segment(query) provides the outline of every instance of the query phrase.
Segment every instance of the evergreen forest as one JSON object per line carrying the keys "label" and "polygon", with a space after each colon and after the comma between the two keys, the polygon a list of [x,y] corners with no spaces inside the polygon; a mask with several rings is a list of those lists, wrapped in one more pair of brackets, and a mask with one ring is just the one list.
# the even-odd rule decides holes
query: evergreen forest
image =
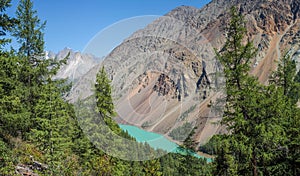
{"label": "evergreen forest", "polygon": [[[181,139],[180,132],[174,131],[172,135],[176,138],[183,140],[182,148],[192,152],[200,150],[215,157],[212,162],[192,156],[188,151],[186,155],[155,150],[146,144],[136,142],[128,133],[123,131],[113,119],[116,115],[112,97],[112,86],[104,67],[99,70],[94,88],[96,94],[82,102],[71,104],[65,98],[72,86],[66,79],[53,79],[60,67],[67,62],[68,56],[62,60],[45,57],[45,51],[44,30],[47,22],[41,20],[37,14],[32,0],[20,0],[15,16],[8,15],[7,10],[11,5],[10,0],[0,0],[0,175],[20,175],[20,170],[32,175],[71,175],[101,175],[105,176],[114,175],[158,176],[162,175],[167,176],[251,175],[255,176],[262,175],[300,175],[300,110],[297,104],[300,97],[300,73],[296,69],[296,61],[292,60],[288,53],[284,55],[278,63],[278,69],[271,74],[267,85],[261,84],[256,77],[249,74],[251,60],[256,56],[257,50],[251,41],[245,42],[246,30],[244,17],[233,7],[231,11],[230,23],[226,28],[227,40],[221,51],[215,50],[216,57],[223,65],[226,78],[226,101],[224,117],[221,123],[227,127],[228,133],[213,136],[208,143],[197,149],[197,143],[193,141],[194,129],[186,139]],[[132,146],[147,151],[141,154],[162,153],[161,157],[143,161],[131,160],[123,160],[118,157],[109,155],[97,147],[97,141],[87,137],[86,133],[91,130],[97,131],[91,138],[106,140],[113,133],[132,142],[130,146],[120,142],[120,148],[132,150]],[[95,102],[93,109],[94,115],[85,112],[86,108],[92,98]],[[130,153],[115,151],[119,156],[127,155],[130,157]],[[83,107],[80,115],[76,114],[74,108]],[[11,40],[17,41],[18,47],[12,45]],[[105,131],[104,126],[109,126],[110,132]],[[82,129],[82,122],[86,128]],[[78,121],[78,116],[83,119]]]}

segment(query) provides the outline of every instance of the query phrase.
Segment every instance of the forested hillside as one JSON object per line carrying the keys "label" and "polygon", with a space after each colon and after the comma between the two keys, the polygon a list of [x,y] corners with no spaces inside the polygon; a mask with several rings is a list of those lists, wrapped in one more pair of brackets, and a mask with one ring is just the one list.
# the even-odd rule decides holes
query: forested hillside
{"label": "forested hillside", "polygon": [[[10,7],[10,1],[0,0],[1,20],[0,85],[0,175],[124,175],[177,175],[188,174],[192,175],[207,172],[209,167],[205,160],[196,158],[190,159],[191,156],[186,156],[178,154],[167,154],[160,158],[147,161],[126,161],[107,155],[97,148],[85,135],[80,128],[74,110],[74,106],[66,101],[63,97],[69,91],[70,86],[65,80],[53,79],[60,67],[67,62],[68,57],[62,60],[56,60],[56,58],[46,58],[44,47],[43,33],[46,23],[40,20],[33,6],[33,2],[29,0],[21,0],[17,9],[16,16],[12,17],[6,14],[6,9]],[[114,104],[102,105],[102,100],[111,99],[110,82],[103,71],[99,73],[98,86],[99,94],[96,96],[98,100],[96,113],[100,113],[108,125],[117,133],[125,138],[133,140],[130,136],[121,130],[111,117],[114,113]],[[91,120],[98,120],[87,117],[85,122],[101,130],[101,126]],[[20,48],[9,49],[11,39],[17,40]],[[135,142],[136,145],[154,151],[149,146]],[[109,90],[106,94],[100,94],[102,85]]]}
{"label": "forested hillside", "polygon": [[[219,50],[215,48],[215,55],[222,64],[226,78],[226,102],[224,116],[221,122],[227,130],[226,134],[215,135],[207,144],[200,147],[200,149],[215,156],[212,163],[195,157],[190,154],[198,149],[197,144],[193,139],[195,128],[182,143],[182,148],[188,151],[185,155],[170,153],[166,154],[165,151],[155,150],[146,144],[136,142],[128,133],[122,131],[114,119],[116,115],[112,96],[113,90],[111,83],[104,66],[98,72],[95,83],[93,83],[95,94],[79,102],[71,104],[65,98],[71,87],[67,80],[61,79],[54,79],[58,71],[68,61],[68,56],[64,59],[46,58],[44,35],[46,23],[40,20],[31,0],[20,0],[15,16],[10,16],[5,12],[11,5],[10,0],[0,0],[0,140],[0,175],[138,175],[156,175],[177,176],[188,175],[193,176],[202,175],[300,175],[300,110],[297,104],[300,97],[300,71],[297,72],[296,63],[287,52],[278,63],[278,68],[269,76],[267,85],[259,82],[258,78],[250,74],[251,64],[257,53],[257,49],[251,41],[245,40],[247,32],[245,17],[235,7],[231,8],[230,15],[230,22],[226,29],[226,44]],[[120,151],[114,151],[121,157],[111,156],[105,153],[97,147],[97,141],[104,140],[113,133],[132,142],[128,146],[118,141],[114,142],[120,148],[126,148],[130,151],[137,148],[146,151],[140,155],[157,153],[161,153],[162,157],[149,160],[135,160],[135,156],[131,156],[133,160],[122,160],[122,155],[131,155]],[[11,40],[15,40],[19,43],[17,48],[12,47]],[[98,131],[91,136],[87,137],[86,133],[91,130]],[[91,100],[96,102],[94,106],[88,106]],[[110,132],[104,131],[104,126],[109,126]],[[85,111],[86,107],[92,109],[92,113]],[[80,123],[84,123],[85,128],[80,128]],[[74,110],[81,107],[80,111]]]}

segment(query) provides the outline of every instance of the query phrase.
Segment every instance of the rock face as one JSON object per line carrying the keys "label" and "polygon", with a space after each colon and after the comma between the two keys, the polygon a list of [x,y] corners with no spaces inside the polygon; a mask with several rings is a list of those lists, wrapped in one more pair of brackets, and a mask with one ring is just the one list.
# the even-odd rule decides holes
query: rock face
{"label": "rock face", "polygon": [[56,54],[49,52],[47,54],[48,57],[53,58],[60,60],[64,59],[70,53],[69,58],[66,65],[63,65],[61,69],[59,71],[55,78],[67,78],[71,80],[76,82],[76,81],[85,74],[93,67],[98,64],[97,63],[97,59],[98,61],[100,59],[90,54],[83,54],[79,52],[76,52],[69,48],[66,48]]}
{"label": "rock face", "polygon": [[[205,142],[214,134],[224,132],[224,128],[217,123],[222,117],[222,111],[217,108],[208,107],[211,102],[215,103],[223,95],[222,88],[225,79],[222,75],[222,67],[215,57],[214,48],[221,49],[225,42],[225,27],[229,21],[229,8],[234,5],[246,17],[248,33],[247,38],[254,41],[254,45],[258,48],[258,56],[254,58],[251,73],[259,78],[262,83],[267,83],[268,76],[276,67],[276,61],[288,50],[294,59],[300,61],[300,23],[299,0],[254,0],[250,1],[238,0],[214,0],[201,9],[183,6],[177,8],[150,24],[145,28],[136,32],[111,52],[101,64],[104,65],[112,81],[114,98],[118,115],[117,121],[145,128],[147,130],[167,135],[174,129],[179,127],[188,122],[198,127],[196,131],[195,139],[201,143]],[[81,78],[74,87],[69,98],[73,101],[79,98],[84,98],[92,94],[90,83],[95,82],[95,75],[101,66],[97,65]]]}
{"label": "rock face", "polygon": [[32,155],[31,157],[30,155],[31,161],[32,159],[31,164],[26,164],[28,165],[23,164],[19,164],[17,165],[15,170],[17,175],[28,176],[38,176],[38,174],[34,172],[39,171],[39,172],[43,171],[47,171],[47,169],[49,169],[48,165],[41,163],[37,161],[34,161]]}

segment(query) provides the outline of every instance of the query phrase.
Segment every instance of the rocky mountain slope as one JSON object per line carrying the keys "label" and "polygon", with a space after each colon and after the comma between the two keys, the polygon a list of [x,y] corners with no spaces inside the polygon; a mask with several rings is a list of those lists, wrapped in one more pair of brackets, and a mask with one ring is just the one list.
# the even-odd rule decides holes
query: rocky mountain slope
{"label": "rocky mountain slope", "polygon": [[239,0],[214,0],[201,9],[183,6],[177,8],[150,24],[145,28],[136,32],[111,52],[100,65],[95,66],[87,74],[83,75],[74,87],[69,98],[73,102],[80,98],[84,98],[92,94],[91,82],[95,82],[95,76],[99,68],[104,65],[112,81],[115,102],[118,116],[116,121],[141,127],[147,130],[157,132],[168,136],[170,132],[183,126],[186,122],[198,127],[194,138],[201,143],[207,141],[210,136],[217,133],[224,132],[224,128],[217,123],[222,117],[222,110],[215,106],[207,106],[218,102],[218,97],[223,96],[222,87],[224,80],[222,73],[222,67],[215,58],[214,48],[221,49],[225,41],[225,27],[229,21],[229,15],[228,11],[231,6],[237,6],[240,12],[246,16],[248,33],[247,38],[253,41],[258,50],[258,55],[253,60],[251,73],[259,78],[262,83],[267,83],[267,78],[276,67],[276,62],[285,52],[289,52],[294,59],[300,61],[300,0],[253,0],[249,1]]}
{"label": "rocky mountain slope", "polygon": [[67,78],[75,82],[86,73],[95,66],[100,59],[90,54],[85,54],[78,52],[71,50],[73,49],[67,48],[65,48],[56,54],[52,52],[47,52],[47,57],[54,58],[61,60],[68,56],[68,54],[70,54],[66,65],[63,65],[61,69],[59,71],[56,76],[56,78]]}

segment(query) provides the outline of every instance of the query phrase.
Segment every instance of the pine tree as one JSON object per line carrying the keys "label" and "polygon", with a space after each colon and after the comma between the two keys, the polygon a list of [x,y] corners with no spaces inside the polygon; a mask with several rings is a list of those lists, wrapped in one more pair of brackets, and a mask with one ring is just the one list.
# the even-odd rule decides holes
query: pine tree
{"label": "pine tree", "polygon": [[187,137],[183,142],[183,146],[182,147],[186,149],[189,155],[193,153],[195,150],[198,144],[193,138],[193,137],[195,133],[196,127],[194,127],[189,133]]}
{"label": "pine tree", "polygon": [[18,59],[10,53],[4,50],[5,45],[10,42],[10,39],[5,38],[7,34],[16,24],[16,20],[8,16],[5,12],[7,7],[11,6],[11,0],[0,0],[0,62],[0,136],[4,137],[4,134],[8,134],[16,136],[19,131],[19,127],[26,128],[26,120],[24,120],[28,115],[24,106],[21,101],[20,96],[22,95],[24,87],[21,83],[17,81],[20,76],[20,66],[18,63]]}
{"label": "pine tree", "polygon": [[33,2],[30,0],[21,0],[17,8],[16,15],[16,19],[18,23],[14,28],[12,34],[17,40],[20,45],[18,52],[19,61],[17,62],[20,66],[20,71],[17,80],[23,84],[26,88],[20,98],[21,103],[25,105],[30,117],[29,119],[26,119],[29,124],[22,134],[29,131],[31,127],[34,123],[33,119],[36,117],[34,109],[39,100],[40,94],[42,91],[44,84],[47,84],[47,79],[55,75],[61,65],[66,62],[68,56],[64,59],[60,61],[56,61],[55,59],[45,59],[43,32],[45,26],[45,22],[41,22],[37,15],[37,11],[33,10]]}
{"label": "pine tree", "polygon": [[287,146],[288,146],[287,150],[288,152],[287,157],[288,165],[289,175],[299,175],[300,173],[300,128],[299,130],[300,122],[300,108],[294,108],[290,110],[292,111],[292,113],[290,118],[288,120],[287,133],[289,141],[288,142]]}
{"label": "pine tree", "polygon": [[205,168],[202,168],[202,161],[205,162],[204,160],[196,158],[194,155],[195,155],[195,151],[198,145],[198,144],[193,138],[196,128],[195,126],[189,133],[187,137],[183,142],[183,143],[180,147],[180,149],[182,149],[185,155],[180,158],[181,164],[179,167],[179,172],[185,175],[191,175],[189,176],[196,175],[204,175],[200,173]]}
{"label": "pine tree", "polygon": [[285,105],[284,110],[280,110],[286,112],[282,115],[284,116],[281,123],[285,130],[287,138],[284,148],[286,153],[277,160],[282,161],[280,166],[286,170],[281,174],[290,175],[299,175],[300,171],[300,167],[299,166],[300,162],[298,158],[300,157],[299,152],[300,152],[299,123],[300,119],[299,108],[297,108],[297,103],[300,97],[300,72],[297,73],[296,66],[296,61],[291,59],[290,55],[287,52],[279,62],[277,70],[272,74],[269,81],[272,86],[276,86],[280,91],[280,96],[285,98]]}
{"label": "pine tree", "polygon": [[[245,22],[242,15],[238,14],[237,10],[233,7],[231,10],[231,20],[227,29],[227,40],[222,50],[218,54],[217,52],[217,57],[224,66],[224,71],[226,79],[226,95],[227,93],[226,102],[224,116],[222,123],[225,124],[233,135],[240,135],[244,136],[243,131],[250,118],[250,115],[244,102],[246,98],[243,92],[251,90],[247,82],[249,81],[248,72],[250,68],[250,59],[254,57],[256,52],[251,42],[247,42],[246,46],[242,43],[246,34]],[[217,168],[223,168],[236,165],[236,161],[228,160],[232,163],[225,163],[222,159],[216,158]],[[225,158],[227,151],[222,149],[221,153],[218,151],[222,155],[217,157]],[[253,169],[256,174],[256,163],[253,163]],[[233,169],[235,170],[237,168],[230,168],[225,170],[226,171]],[[228,143],[235,143],[233,141]],[[225,172],[224,174],[230,174]],[[222,161],[219,163],[217,162]]]}
{"label": "pine tree", "polygon": [[69,110],[68,105],[62,98],[60,93],[55,83],[50,79],[48,79],[48,83],[43,86],[41,90],[40,97],[35,107],[35,116],[34,120],[35,124],[31,132],[30,139],[37,144],[40,149],[46,153],[49,163],[54,171],[56,167],[63,164],[64,158],[65,160],[69,151],[70,153],[73,131],[73,127],[74,125],[71,119]]}
{"label": "pine tree", "polygon": [[38,64],[38,58],[44,55],[44,41],[43,37],[44,35],[43,31],[45,27],[46,23],[47,22],[41,22],[37,15],[37,11],[33,9],[33,2],[30,0],[21,0],[18,7],[17,8],[16,17],[18,21],[18,24],[15,29],[13,33],[13,36],[15,36],[20,45],[19,52],[20,55],[25,56],[30,64],[34,65]]}
{"label": "pine tree", "polygon": [[114,115],[115,117],[115,113],[114,106],[112,96],[112,89],[110,84],[111,82],[108,78],[106,73],[104,67],[102,67],[98,74],[97,73],[95,88],[96,101],[97,109],[96,111],[100,114],[101,118],[103,119],[107,126],[109,126],[111,130],[115,132],[116,134],[120,134],[121,130],[118,125],[113,119]]}
{"label": "pine tree", "polygon": [[26,87],[20,82],[18,80],[20,76],[20,66],[18,63],[18,58],[13,56],[7,57],[0,56],[0,135],[8,134],[14,136],[18,136],[20,132],[27,130],[29,126],[30,113],[28,113],[27,108],[23,103],[21,98],[25,92]]}
{"label": "pine tree", "polygon": [[44,60],[44,46],[43,31],[45,26],[45,22],[41,23],[41,22],[37,15],[37,11],[33,10],[33,4],[31,0],[21,0],[17,8],[16,17],[18,21],[18,25],[13,29],[13,35],[17,40],[20,46],[18,53],[23,65],[22,70],[22,76],[20,81],[24,82],[29,89],[29,96],[26,101],[30,103],[28,106],[33,105],[38,95],[38,87],[43,83],[43,79],[48,79],[44,76],[48,73],[48,61]]}
{"label": "pine tree", "polygon": [[278,65],[278,68],[272,75],[269,82],[278,86],[278,87],[282,87],[284,91],[284,96],[286,96],[292,101],[292,105],[297,103],[299,99],[300,89],[299,82],[297,81],[298,77],[297,79],[296,61],[291,59],[290,55],[287,52],[280,61]]}
{"label": "pine tree", "polygon": [[283,124],[287,115],[291,112],[286,103],[286,99],[281,94],[281,89],[278,89],[274,86],[265,86],[260,84],[257,79],[249,75],[250,61],[255,56],[256,50],[253,46],[252,42],[248,42],[244,45],[244,39],[246,34],[245,23],[242,15],[238,14],[237,9],[231,8],[231,21],[228,28],[227,42],[221,52],[217,54],[217,58],[220,60],[224,67],[224,71],[226,78],[226,91],[227,95],[224,116],[222,123],[228,127],[229,133],[223,137],[224,143],[227,142],[226,148],[218,148],[218,155],[215,161],[216,168],[228,168],[220,172],[216,171],[220,175],[224,174],[247,175],[261,175],[259,174],[272,175],[279,174],[283,167],[283,163],[279,159],[284,157],[287,138]]}
{"label": "pine tree", "polygon": [[11,30],[11,29],[16,23],[15,19],[12,18],[8,16],[5,12],[6,8],[10,7],[11,5],[11,0],[0,0],[0,38],[0,54],[3,54],[3,46],[5,45],[11,41],[10,39],[4,38],[7,34],[7,32]]}
{"label": "pine tree", "polygon": [[160,165],[159,160],[154,159],[152,160],[144,161],[144,166],[143,170],[146,176],[160,176],[163,174],[160,171]]}
{"label": "pine tree", "polygon": [[299,175],[300,171],[300,160],[299,162],[300,143],[299,132],[300,134],[299,125],[300,119],[299,108],[297,108],[297,103],[300,97],[300,70],[297,74],[296,65],[296,61],[292,60],[289,54],[285,54],[283,58],[280,61],[278,65],[278,69],[273,73],[270,79],[270,84],[274,85],[281,90],[281,96],[285,98],[285,115],[284,113],[285,118],[283,120],[282,125],[285,129],[287,137],[285,152],[286,152],[284,156],[277,160],[286,161],[281,164],[283,168],[289,168],[290,172],[286,172],[282,174],[289,175]]}
{"label": "pine tree", "polygon": [[222,176],[236,175],[237,176],[238,174],[237,164],[233,155],[232,154],[232,148],[230,148],[230,140],[226,139],[229,136],[225,136],[221,141],[217,141],[216,146],[215,146],[217,149],[217,154],[216,152],[217,157],[215,158],[214,163],[213,175]]}

